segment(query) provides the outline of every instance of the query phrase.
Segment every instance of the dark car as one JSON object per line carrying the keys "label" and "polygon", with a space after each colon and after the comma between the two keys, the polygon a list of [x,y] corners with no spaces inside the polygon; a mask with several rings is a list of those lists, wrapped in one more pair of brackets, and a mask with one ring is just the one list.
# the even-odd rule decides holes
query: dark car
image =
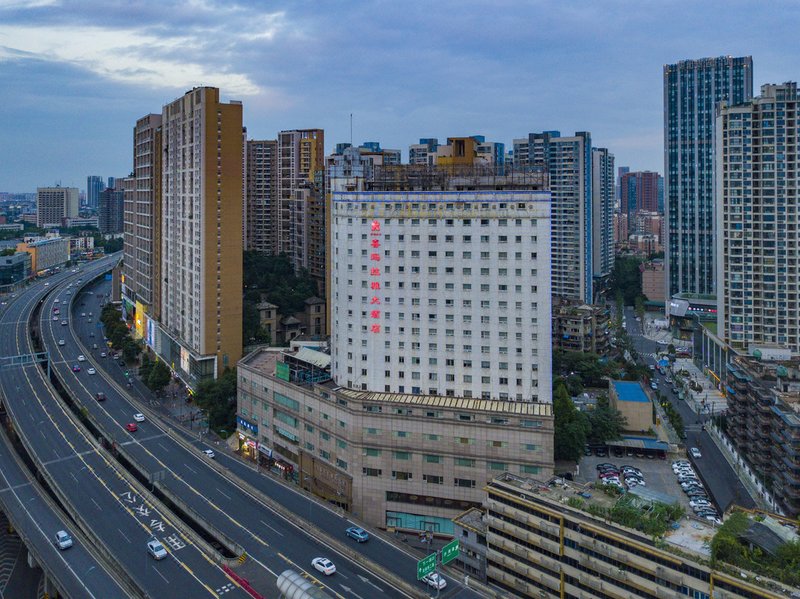
{"label": "dark car", "polygon": [[600,463],[596,465],[596,469],[599,470],[606,468],[612,468],[616,469],[617,467],[616,465],[609,463]]}
{"label": "dark car", "polygon": [[124,367],[126,364],[124,359],[119,359],[118,362],[119,365]]}
{"label": "dark car", "polygon": [[105,401],[106,397],[105,393],[101,392],[97,392],[99,393],[96,393],[96,400],[99,401]]}
{"label": "dark car", "polygon": [[595,455],[599,457],[606,457],[610,454],[608,454],[608,450],[604,447],[600,448],[595,449]]}
{"label": "dark car", "polygon": [[73,364],[72,371],[75,372],[80,372],[81,369],[79,365],[75,364],[74,366]]}

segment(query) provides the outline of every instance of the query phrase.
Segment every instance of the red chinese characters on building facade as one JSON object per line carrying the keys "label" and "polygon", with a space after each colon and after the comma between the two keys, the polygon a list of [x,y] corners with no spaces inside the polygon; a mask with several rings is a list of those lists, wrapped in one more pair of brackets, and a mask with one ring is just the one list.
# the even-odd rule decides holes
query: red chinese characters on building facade
{"label": "red chinese characters on building facade", "polygon": [[375,294],[371,297],[370,302],[372,308],[370,311],[370,317],[373,321],[370,326],[370,333],[381,333],[381,327],[380,321],[381,317],[381,311],[379,307],[381,303],[380,297],[376,293],[381,289],[381,284],[380,279],[382,272],[380,265],[381,259],[381,253],[378,251],[381,246],[381,226],[379,221],[373,220],[371,224],[370,236],[371,234],[370,246],[374,251],[370,255],[370,262],[377,262],[377,266],[373,266],[368,270],[371,278],[370,284],[370,288]]}

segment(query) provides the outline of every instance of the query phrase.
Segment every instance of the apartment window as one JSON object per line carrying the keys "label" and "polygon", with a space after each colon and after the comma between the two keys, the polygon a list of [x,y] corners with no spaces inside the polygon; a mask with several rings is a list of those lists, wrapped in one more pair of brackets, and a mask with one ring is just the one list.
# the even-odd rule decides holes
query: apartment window
{"label": "apartment window", "polygon": [[380,435],[382,431],[380,430],[382,429],[372,428],[365,428],[364,430],[365,434],[370,435]]}
{"label": "apartment window", "polygon": [[454,478],[454,486],[464,488],[475,488],[476,484],[476,481],[472,479]]}
{"label": "apartment window", "polygon": [[392,471],[392,478],[396,480],[412,480],[412,473],[403,471]]}
{"label": "apartment window", "polygon": [[410,460],[411,455],[410,452],[400,451],[394,451],[393,454],[394,459],[399,460]]}
{"label": "apartment window", "polygon": [[427,474],[423,474],[423,482],[430,484],[439,484],[439,485],[443,484],[443,476]]}
{"label": "apartment window", "polygon": [[393,437],[398,438],[409,438],[411,434],[405,431],[393,431],[392,433]]}
{"label": "apartment window", "polygon": [[527,465],[520,465],[520,472],[523,474],[539,474],[541,469],[541,468],[537,466]]}
{"label": "apartment window", "polygon": [[365,448],[364,451],[364,455],[370,457],[380,457],[382,452],[382,450],[377,448]]}
{"label": "apartment window", "polygon": [[361,469],[364,476],[374,477],[378,477],[382,476],[382,469],[370,468],[365,467]]}
{"label": "apartment window", "polygon": [[424,438],[429,441],[438,441],[440,437],[438,434],[426,434],[425,433]]}
{"label": "apartment window", "polygon": [[454,458],[454,462],[456,466],[465,467],[471,467],[469,468],[475,467],[475,463],[476,463],[475,459],[467,458]]}
{"label": "apartment window", "polygon": [[433,463],[437,464],[442,463],[442,456],[430,454],[426,454],[425,456],[424,454],[424,461],[427,463]]}
{"label": "apartment window", "polygon": [[497,462],[489,461],[488,464],[490,470],[501,471],[507,471],[509,466],[505,463],[501,462]]}

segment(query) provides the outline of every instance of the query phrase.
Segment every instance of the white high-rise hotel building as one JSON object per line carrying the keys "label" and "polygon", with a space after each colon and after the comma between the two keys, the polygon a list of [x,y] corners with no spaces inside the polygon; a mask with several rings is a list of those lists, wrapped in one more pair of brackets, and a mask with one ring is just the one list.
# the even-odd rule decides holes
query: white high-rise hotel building
{"label": "white high-rise hotel building", "polygon": [[550,193],[539,191],[417,191],[335,192],[332,197],[332,374],[337,384],[353,389],[383,392],[534,402],[551,402],[551,353]]}

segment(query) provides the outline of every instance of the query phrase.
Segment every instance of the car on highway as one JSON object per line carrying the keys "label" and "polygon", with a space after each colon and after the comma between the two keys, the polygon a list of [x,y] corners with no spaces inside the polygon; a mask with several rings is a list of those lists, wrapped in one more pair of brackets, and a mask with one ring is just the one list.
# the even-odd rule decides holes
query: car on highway
{"label": "car on highway", "polygon": [[103,358],[105,358],[107,354],[106,353],[105,351],[101,351],[100,353],[100,357]]}
{"label": "car on highway", "polygon": [[79,365],[78,364],[74,364],[72,367],[72,371],[75,372],[80,372],[81,369]]}
{"label": "car on highway", "polygon": [[73,546],[73,541],[70,535],[64,530],[59,530],[55,535],[55,544],[60,550],[64,550],[69,548]]}
{"label": "car on highway", "polygon": [[96,369],[92,367],[93,368],[88,368],[87,373],[90,375],[95,375],[96,373]]}
{"label": "car on highway", "polygon": [[101,392],[97,392],[95,397],[97,401],[104,401],[106,400],[106,396],[105,393]]}
{"label": "car on highway", "polygon": [[145,420],[145,416],[141,413],[135,413],[133,416],[134,421],[138,423],[139,422],[144,422]]}
{"label": "car on highway", "polygon": [[59,320],[59,316],[55,315],[53,317],[53,321],[57,321]]}
{"label": "car on highway", "polygon": [[206,456],[212,459],[215,458],[215,454],[213,450],[209,449],[204,449],[203,452]]}
{"label": "car on highway", "polygon": [[428,585],[434,588],[441,589],[445,588],[447,584],[445,578],[437,573],[430,573],[421,579]]}
{"label": "car on highway", "polygon": [[136,432],[138,429],[137,423],[133,422],[125,425],[126,430],[129,432]]}
{"label": "car on highway", "polygon": [[336,568],[334,564],[327,558],[323,557],[317,557],[312,560],[312,566],[318,571],[328,576],[332,575],[336,572]]}
{"label": "car on highway", "polygon": [[62,326],[66,326],[68,324],[67,320],[62,320],[61,323]]}
{"label": "car on highway", "polygon": [[702,458],[702,455],[699,449],[695,447],[691,447],[689,451],[690,454],[693,458],[698,459]]}
{"label": "car on highway", "polygon": [[79,362],[84,362],[86,360],[85,356],[81,354],[82,355],[79,355],[77,359],[78,359]]}
{"label": "car on highway", "polygon": [[60,339],[58,342],[59,347],[60,346],[64,346],[65,345],[65,341],[64,339]]}
{"label": "car on highway", "polygon": [[147,542],[147,551],[155,560],[159,560],[163,559],[168,556],[165,547],[157,539],[153,539]]}
{"label": "car on highway", "polygon": [[355,540],[360,543],[368,541],[370,537],[366,531],[359,527],[348,527],[346,531],[347,536]]}

